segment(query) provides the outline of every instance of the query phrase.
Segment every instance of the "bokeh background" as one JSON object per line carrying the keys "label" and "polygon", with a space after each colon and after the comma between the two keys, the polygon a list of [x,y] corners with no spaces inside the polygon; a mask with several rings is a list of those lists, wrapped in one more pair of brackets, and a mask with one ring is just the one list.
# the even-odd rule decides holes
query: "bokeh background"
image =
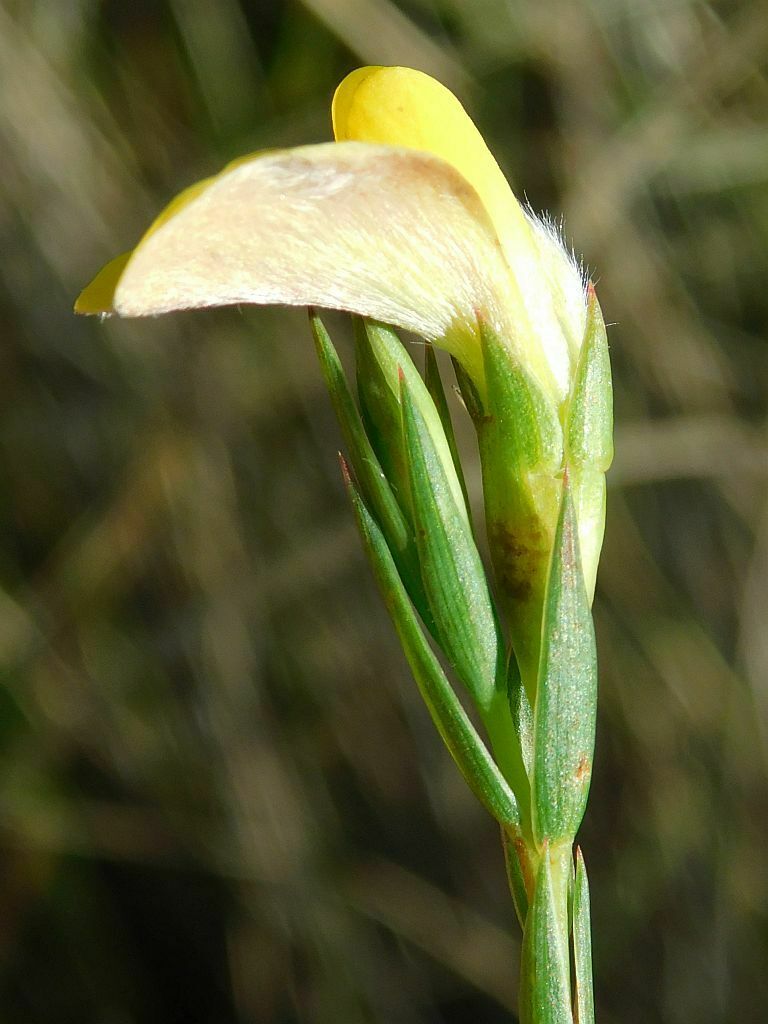
{"label": "bokeh background", "polygon": [[[329,102],[337,80],[360,63],[404,63],[435,74],[462,96],[521,195],[559,217],[593,273],[610,328],[616,385],[617,451],[596,609],[602,675],[595,783],[581,836],[592,878],[598,1011],[601,1024],[755,1022],[768,1018],[768,634],[765,627],[768,559],[768,5],[743,0],[0,0],[0,664],[0,1004],[4,1021],[37,1024],[497,1023],[514,1019],[519,944],[494,827],[465,790],[421,706],[360,551],[337,473],[338,436],[301,311],[230,309],[133,323],[75,319],[70,310],[77,291],[106,259],[129,247],[173,193],[246,151],[329,139]],[[345,354],[345,322],[331,318]]]}

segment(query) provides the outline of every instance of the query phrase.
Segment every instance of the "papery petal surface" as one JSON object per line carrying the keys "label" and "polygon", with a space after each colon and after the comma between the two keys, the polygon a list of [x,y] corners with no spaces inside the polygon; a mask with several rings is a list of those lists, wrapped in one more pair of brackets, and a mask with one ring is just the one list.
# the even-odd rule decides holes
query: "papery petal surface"
{"label": "papery petal surface", "polygon": [[450,165],[427,154],[386,146],[330,143],[262,154],[233,164],[220,175],[182,193],[156,221],[129,258],[116,283],[111,303],[107,286],[97,278],[78,302],[83,312],[115,312],[123,316],[155,315],[173,310],[242,303],[313,305],[350,311],[414,331],[452,351],[472,375],[482,377],[476,334],[476,315],[479,310],[508,332],[509,280],[496,235],[477,194]]}

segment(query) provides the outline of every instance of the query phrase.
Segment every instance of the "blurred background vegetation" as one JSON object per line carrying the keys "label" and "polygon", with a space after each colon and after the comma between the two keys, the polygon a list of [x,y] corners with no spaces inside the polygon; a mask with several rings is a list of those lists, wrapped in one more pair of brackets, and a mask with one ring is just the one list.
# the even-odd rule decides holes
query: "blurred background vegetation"
{"label": "blurred background vegetation", "polygon": [[329,139],[329,101],[338,79],[360,63],[404,63],[435,74],[461,95],[521,195],[558,216],[594,274],[610,330],[616,384],[617,452],[596,610],[602,673],[596,779],[581,836],[592,878],[599,1022],[752,1022],[768,1017],[768,632],[765,625],[768,558],[768,6],[754,0],[0,0],[1,461],[0,628],[0,1002],[4,1021],[117,1024],[505,1022],[514,1018],[519,944],[495,829],[464,788],[422,709],[359,547],[336,470],[337,435],[302,311],[234,309],[123,323],[77,320],[70,312],[75,294],[105,260],[132,245],[155,213],[181,188],[249,150]]}

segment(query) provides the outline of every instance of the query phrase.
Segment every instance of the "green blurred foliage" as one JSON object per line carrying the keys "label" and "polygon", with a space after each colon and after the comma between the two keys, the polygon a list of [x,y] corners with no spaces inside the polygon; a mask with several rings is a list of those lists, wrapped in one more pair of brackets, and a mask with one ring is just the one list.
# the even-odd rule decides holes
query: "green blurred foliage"
{"label": "green blurred foliage", "polygon": [[[557,217],[593,272],[610,329],[619,421],[606,542],[596,604],[602,692],[593,793],[582,833],[593,893],[598,1019],[604,1023],[760,1021],[768,1015],[768,785],[768,641],[766,637],[768,348],[768,7],[760,0],[100,0],[3,0],[0,4],[1,492],[0,599],[0,1003],[9,1022],[262,1022],[503,1022],[514,1016],[519,941],[495,829],[464,788],[420,704],[361,553],[337,473],[338,436],[301,311],[234,309],[126,323],[76,320],[72,298],[104,260],[130,246],[174,192],[245,151],[329,138],[329,100],[337,80],[359,63],[405,63],[436,74],[462,96],[522,196]],[[478,503],[476,456],[463,425],[469,484]]]}

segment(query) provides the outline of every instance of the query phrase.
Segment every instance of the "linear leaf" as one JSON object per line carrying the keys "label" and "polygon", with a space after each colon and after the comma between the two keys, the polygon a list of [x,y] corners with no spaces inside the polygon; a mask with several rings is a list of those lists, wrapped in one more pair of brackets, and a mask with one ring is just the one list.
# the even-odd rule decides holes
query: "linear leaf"
{"label": "linear leaf", "polygon": [[469,524],[469,518],[460,481],[455,468],[453,458],[438,411],[408,351],[392,328],[386,325],[366,320],[356,322],[356,349],[358,360],[358,386],[366,414],[374,428],[372,439],[386,469],[388,460],[393,466],[392,483],[397,485],[398,492],[408,490],[405,466],[406,454],[403,450],[402,425],[400,418],[400,373],[404,376],[412,396],[424,419],[460,512]]}
{"label": "linear leaf", "polygon": [[589,887],[585,865],[581,849],[577,847],[576,854],[576,868],[573,901],[573,943],[576,997],[576,1024],[594,1024],[594,1008]]}
{"label": "linear leaf", "polygon": [[401,404],[403,416],[403,429],[409,474],[412,513],[423,583],[438,630],[443,649],[481,710],[488,711],[493,701],[499,676],[503,670],[503,648],[483,566],[465,517],[461,514],[432,436],[404,378],[401,382]]}
{"label": "linear leaf", "polygon": [[567,937],[564,926],[565,905],[558,908],[550,865],[549,847],[545,844],[535,884],[534,894],[525,924],[521,960],[520,1017],[522,1024],[573,1024],[571,1004]]}
{"label": "linear leaf", "polygon": [[438,413],[449,448],[467,509],[470,507],[467,489],[456,442],[455,434],[449,408],[433,345],[425,345],[425,359],[424,378],[427,389]]}
{"label": "linear leaf", "polygon": [[540,845],[544,840],[572,842],[583,816],[590,783],[594,744],[597,691],[597,665],[593,622],[580,563],[577,522],[567,472],[564,477],[560,512],[544,602],[541,650],[534,716],[533,801],[534,836]]}
{"label": "linear leaf", "polygon": [[[364,497],[381,527],[409,594],[426,625],[436,637],[436,631],[422,583],[414,537],[410,526],[405,517],[366,433],[363,423],[349,388],[340,358],[320,317],[315,313],[310,313],[310,319],[321,369],[349,452],[350,460]],[[401,430],[398,405],[398,430]]]}
{"label": "linear leaf", "polygon": [[[390,380],[388,360],[382,366],[382,360],[372,344],[368,324],[364,319],[354,318],[354,331],[357,387],[363,419],[369,438],[390,483],[403,510],[410,521],[410,507],[402,430],[402,419],[399,402],[399,386]],[[408,358],[407,353],[402,353],[403,362]]]}
{"label": "linear leaf", "polygon": [[321,319],[315,312],[310,313],[311,326],[322,371],[349,453],[351,463],[363,493],[383,531],[390,548],[398,553],[407,551],[411,538],[410,530],[368,438],[359,413],[349,389],[344,371],[337,352]]}
{"label": "linear leaf", "polygon": [[584,466],[603,472],[607,471],[613,456],[613,410],[611,369],[606,330],[594,289],[590,284],[586,327],[567,416],[567,443],[569,464],[579,467]]}
{"label": "linear leaf", "polygon": [[424,635],[380,529],[369,512],[343,464],[346,484],[364,546],[370,561],[415,679],[432,718],[449,751],[470,787],[492,816],[503,825],[514,830],[519,829],[519,815],[515,797],[461,704]]}

